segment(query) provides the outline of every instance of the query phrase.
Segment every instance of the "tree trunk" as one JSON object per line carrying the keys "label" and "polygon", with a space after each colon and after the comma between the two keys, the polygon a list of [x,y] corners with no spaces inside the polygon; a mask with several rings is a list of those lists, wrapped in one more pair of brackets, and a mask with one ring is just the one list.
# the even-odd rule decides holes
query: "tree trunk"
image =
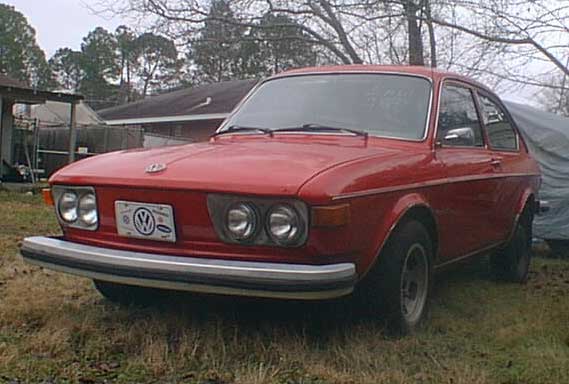
{"label": "tree trunk", "polygon": [[143,88],[142,97],[143,99],[146,98],[147,94],[147,92],[150,80],[150,77],[146,77],[144,80],[144,84]]}
{"label": "tree trunk", "polygon": [[425,0],[425,14],[429,37],[430,51],[430,61],[432,69],[437,67],[436,38],[432,20],[431,7],[431,0]]}
{"label": "tree trunk", "polygon": [[425,66],[424,59],[423,44],[420,25],[419,24],[419,19],[417,16],[417,12],[420,8],[415,4],[414,0],[407,0],[404,7],[408,25],[409,60],[409,64],[412,65]]}
{"label": "tree trunk", "polygon": [[130,102],[132,98],[131,91],[131,79],[130,66],[130,62],[129,58],[127,58],[126,67],[126,73],[127,93],[127,102]]}
{"label": "tree trunk", "polygon": [[345,30],[342,24],[331,5],[327,0],[319,0],[320,5],[326,14],[324,15],[319,8],[313,5],[312,8],[313,12],[323,21],[333,28],[337,35],[339,41],[351,60],[352,64],[362,64],[363,60],[359,56],[349,39],[348,34]]}

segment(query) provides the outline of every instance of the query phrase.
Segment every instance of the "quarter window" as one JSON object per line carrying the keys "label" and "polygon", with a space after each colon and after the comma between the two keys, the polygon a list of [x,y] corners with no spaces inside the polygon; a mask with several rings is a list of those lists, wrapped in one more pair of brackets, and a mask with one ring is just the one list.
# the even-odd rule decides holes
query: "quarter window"
{"label": "quarter window", "polygon": [[483,121],[487,131],[489,142],[492,148],[506,150],[518,150],[518,141],[517,136],[512,126],[502,108],[496,103],[489,98],[483,95],[479,95],[480,102]]}
{"label": "quarter window", "polygon": [[445,85],[442,90],[439,115],[437,138],[438,141],[447,146],[474,146],[479,147],[483,146],[483,137],[481,127],[474,100],[473,95],[470,89],[464,87],[452,85]]}

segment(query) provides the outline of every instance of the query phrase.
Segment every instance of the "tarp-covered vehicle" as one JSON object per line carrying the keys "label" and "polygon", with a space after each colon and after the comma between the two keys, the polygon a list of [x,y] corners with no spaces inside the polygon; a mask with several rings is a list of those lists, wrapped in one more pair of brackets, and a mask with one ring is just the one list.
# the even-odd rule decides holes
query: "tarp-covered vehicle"
{"label": "tarp-covered vehicle", "polygon": [[560,255],[569,255],[569,119],[552,113],[544,112],[528,106],[510,102],[505,102],[507,107],[518,126],[531,152],[541,168],[542,184],[540,191],[540,199],[547,203],[548,210],[544,214],[535,216],[533,228],[535,237],[547,240],[548,244],[554,253]]}

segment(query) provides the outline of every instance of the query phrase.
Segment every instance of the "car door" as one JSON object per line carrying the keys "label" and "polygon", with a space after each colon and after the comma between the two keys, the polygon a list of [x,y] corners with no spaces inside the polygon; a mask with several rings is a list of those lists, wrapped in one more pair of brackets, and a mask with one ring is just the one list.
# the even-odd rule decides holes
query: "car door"
{"label": "car door", "polygon": [[445,81],[442,87],[436,135],[435,157],[444,164],[446,178],[442,196],[443,212],[439,219],[440,233],[440,252],[441,262],[467,255],[494,244],[497,240],[493,216],[496,206],[497,187],[491,151],[487,148],[480,118],[474,96],[474,91],[468,84],[452,81]]}
{"label": "car door", "polygon": [[506,238],[510,232],[522,186],[520,179],[517,175],[525,170],[518,169],[520,153],[520,141],[512,122],[497,98],[484,91],[479,90],[477,92],[481,115],[488,143],[488,147],[491,152],[494,171],[500,176],[497,180],[497,203],[494,215],[496,230],[501,240]]}

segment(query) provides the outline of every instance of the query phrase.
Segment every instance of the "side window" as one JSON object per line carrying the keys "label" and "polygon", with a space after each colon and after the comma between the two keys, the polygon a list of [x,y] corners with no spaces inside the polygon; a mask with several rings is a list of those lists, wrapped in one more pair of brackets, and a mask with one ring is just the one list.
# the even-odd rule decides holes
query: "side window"
{"label": "side window", "polygon": [[500,106],[489,98],[483,95],[479,94],[479,98],[480,102],[483,121],[486,127],[490,146],[495,149],[512,150],[518,150],[518,140],[517,135],[504,112]]}
{"label": "side window", "polygon": [[473,95],[470,89],[464,87],[452,85],[444,85],[442,90],[439,115],[437,138],[443,145],[450,146],[475,146],[479,147],[483,146],[483,138],[481,126],[476,109]]}

